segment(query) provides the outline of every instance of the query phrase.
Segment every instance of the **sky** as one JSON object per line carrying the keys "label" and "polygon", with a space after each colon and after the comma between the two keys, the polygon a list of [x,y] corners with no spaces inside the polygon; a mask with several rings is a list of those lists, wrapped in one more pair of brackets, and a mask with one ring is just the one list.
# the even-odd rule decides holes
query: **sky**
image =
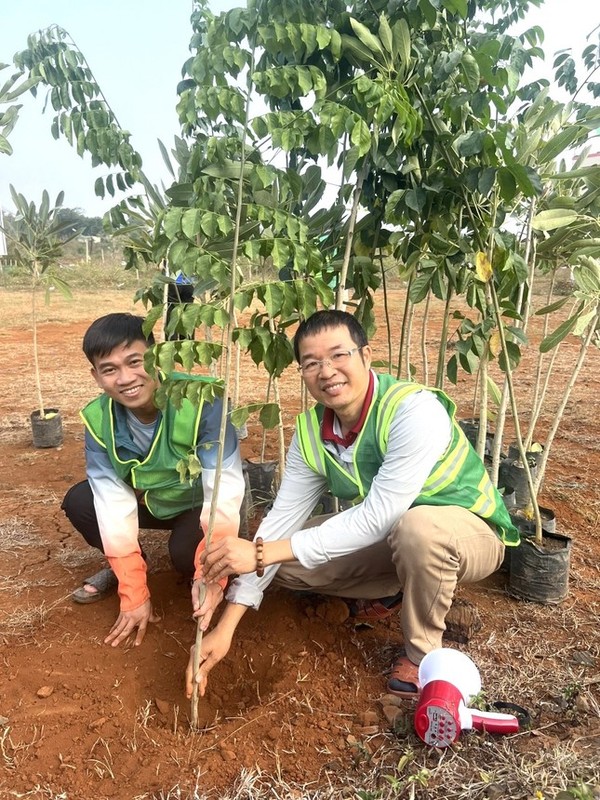
{"label": "sky", "polygon": [[[28,34],[55,23],[66,29],[86,58],[98,83],[122,126],[131,132],[133,145],[142,155],[144,172],[155,184],[170,183],[157,143],[159,138],[169,149],[179,128],[175,107],[177,102],[176,87],[181,77],[181,68],[189,55],[191,0],[101,0],[20,0],[3,9],[0,27],[0,62],[11,64],[14,53],[26,48]],[[114,201],[95,198],[94,179],[107,173],[104,167],[92,168],[88,160],[82,160],[64,139],[56,141],[51,136],[52,108],[43,113],[43,89],[35,100],[28,93],[18,100],[23,104],[18,121],[9,138],[14,151],[12,155],[0,154],[0,207],[13,211],[8,187],[10,183],[28,199],[38,203],[43,189],[47,189],[53,201],[60,190],[65,190],[65,207],[78,208],[90,216],[103,214]],[[541,8],[533,11],[521,28],[537,24],[544,29],[547,60],[544,77],[552,78],[551,57],[557,50],[570,47],[577,56],[586,44],[585,37],[600,21],[599,0],[547,0]],[[240,0],[210,0],[211,10],[215,13],[243,4]],[[10,73],[8,69],[0,73],[2,83]]]}

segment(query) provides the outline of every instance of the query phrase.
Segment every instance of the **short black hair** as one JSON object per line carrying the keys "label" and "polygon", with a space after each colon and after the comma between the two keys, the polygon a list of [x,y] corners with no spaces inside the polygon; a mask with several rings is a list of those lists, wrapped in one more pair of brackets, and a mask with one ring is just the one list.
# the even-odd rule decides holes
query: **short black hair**
{"label": "short black hair", "polygon": [[294,354],[296,361],[299,362],[299,347],[301,342],[305,337],[314,335],[331,328],[346,327],[354,343],[360,348],[368,344],[367,336],[362,326],[352,314],[339,310],[322,310],[314,313],[300,324],[293,340]]}
{"label": "short black hair", "polygon": [[136,341],[143,341],[148,347],[154,344],[154,337],[151,332],[147,337],[143,331],[144,317],[128,313],[111,313],[99,318],[92,323],[84,335],[82,346],[83,351],[90,363],[95,367],[95,359],[106,356],[118,346],[127,346]]}

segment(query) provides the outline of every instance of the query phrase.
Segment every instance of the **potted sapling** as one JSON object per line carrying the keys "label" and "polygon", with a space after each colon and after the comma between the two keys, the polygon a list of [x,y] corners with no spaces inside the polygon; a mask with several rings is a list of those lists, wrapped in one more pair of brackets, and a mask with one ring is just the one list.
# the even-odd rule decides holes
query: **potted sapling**
{"label": "potted sapling", "polygon": [[65,244],[77,235],[78,230],[72,220],[66,221],[59,215],[65,194],[60,192],[52,207],[47,191],[43,191],[39,207],[30,202],[11,185],[10,190],[16,212],[13,220],[2,227],[18,264],[29,272],[31,297],[31,322],[34,382],[38,407],[30,415],[34,448],[59,447],[63,442],[62,420],[58,408],[48,406],[43,399],[38,344],[38,308],[40,291],[45,291],[48,302],[51,289],[58,289],[65,296],[70,297],[69,287],[54,271]]}
{"label": "potted sapling", "polygon": [[559,405],[554,414],[532,487],[532,507],[524,514],[530,518],[536,516],[535,536],[524,538],[523,545],[512,555],[509,585],[510,593],[521,598],[548,603],[557,603],[565,599],[568,593],[568,587],[571,541],[569,537],[543,529],[537,499],[543,480],[551,448],[569,399],[591,345],[600,343],[600,260],[585,256],[579,256],[579,263],[574,266],[573,271],[576,288],[574,295],[579,302],[575,312],[541,343],[540,348],[544,353],[555,347],[571,332],[580,338],[579,351]]}

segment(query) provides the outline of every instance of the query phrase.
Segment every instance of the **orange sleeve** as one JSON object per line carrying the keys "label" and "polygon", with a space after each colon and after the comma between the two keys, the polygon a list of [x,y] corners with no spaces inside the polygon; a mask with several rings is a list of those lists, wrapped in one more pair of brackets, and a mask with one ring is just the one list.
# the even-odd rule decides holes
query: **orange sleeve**
{"label": "orange sleeve", "polygon": [[120,599],[120,612],[132,611],[144,604],[150,597],[146,578],[147,566],[140,552],[120,557],[107,557],[110,565],[118,580],[118,592]]}

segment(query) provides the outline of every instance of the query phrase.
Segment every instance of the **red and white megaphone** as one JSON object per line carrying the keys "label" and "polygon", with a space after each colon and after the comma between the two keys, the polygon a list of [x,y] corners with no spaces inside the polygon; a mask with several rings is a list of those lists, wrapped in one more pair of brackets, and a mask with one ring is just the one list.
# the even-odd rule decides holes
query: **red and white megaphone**
{"label": "red and white megaphone", "polygon": [[460,651],[448,648],[440,648],[427,654],[421,662],[418,673],[421,690],[414,718],[415,729],[418,735],[426,744],[440,748],[447,747],[457,740],[462,730],[474,729],[503,734],[514,733],[519,730],[519,719],[510,714],[480,711],[476,709],[469,709],[466,704],[481,691],[481,680],[478,668],[470,658]]}

